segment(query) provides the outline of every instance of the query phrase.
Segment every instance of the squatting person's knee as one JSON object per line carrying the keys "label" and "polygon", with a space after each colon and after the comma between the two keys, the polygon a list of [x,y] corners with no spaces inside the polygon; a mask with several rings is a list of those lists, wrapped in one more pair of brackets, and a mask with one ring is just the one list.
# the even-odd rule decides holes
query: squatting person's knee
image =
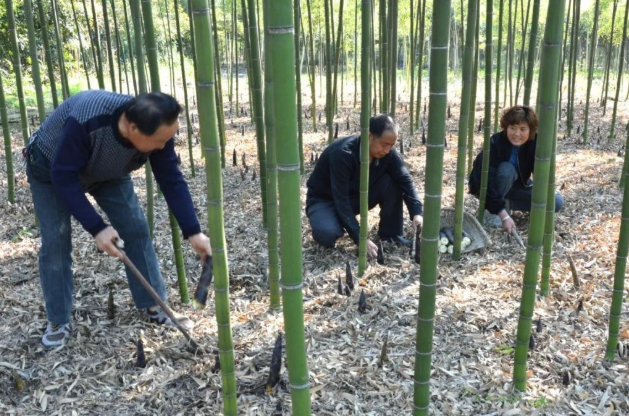
{"label": "squatting person's knee", "polygon": [[555,196],[555,212],[557,212],[563,209],[564,205],[564,200],[562,196],[563,195],[557,194]]}
{"label": "squatting person's knee", "polygon": [[327,248],[334,248],[337,239],[341,237],[335,230],[328,229],[322,228],[314,229],[313,228],[312,233],[313,239],[319,244]]}

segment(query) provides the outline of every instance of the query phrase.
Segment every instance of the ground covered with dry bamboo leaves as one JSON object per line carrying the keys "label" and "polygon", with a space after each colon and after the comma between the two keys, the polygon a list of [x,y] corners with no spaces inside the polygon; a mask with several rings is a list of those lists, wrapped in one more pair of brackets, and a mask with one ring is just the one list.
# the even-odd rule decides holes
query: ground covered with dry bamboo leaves
{"label": "ground covered with dry bamboo leaves", "polygon": [[[557,184],[566,200],[566,209],[557,216],[551,296],[536,301],[535,318],[543,321],[529,360],[529,387],[525,395],[512,392],[511,374],[525,251],[507,240],[501,230],[489,230],[494,244],[482,253],[470,253],[457,263],[445,255],[440,259],[433,361],[431,414],[440,415],[605,415],[629,413],[628,353],[624,352],[610,367],[602,364],[604,352],[622,197],[618,184],[622,160],[617,153],[624,141],[624,128],[614,142],[606,141],[610,112],[604,119],[598,106],[593,106],[594,127],[590,145],[582,145],[579,133],[565,138],[563,123],[559,132]],[[73,338],[63,350],[45,350],[39,341],[46,322],[37,269],[38,234],[23,165],[17,164],[17,203],[6,203],[6,172],[2,172],[0,224],[0,413],[12,415],[166,415],[221,414],[220,373],[214,371],[217,330],[213,305],[200,312],[179,303],[166,206],[162,198],[157,200],[155,245],[170,292],[170,303],[196,320],[194,337],[210,354],[196,354],[187,350],[185,340],[178,332],[145,323],[132,304],[123,268],[117,261],[97,253],[91,237],[74,222],[75,299],[73,315]],[[346,236],[334,250],[323,249],[312,242],[305,214],[302,220],[304,272],[304,305],[313,415],[393,415],[410,412],[412,401],[419,266],[412,262],[406,249],[385,245],[386,265],[372,264],[351,297],[337,295],[337,275],[343,275],[348,260],[356,273],[356,248]],[[290,395],[285,367],[279,387],[270,396],[264,392],[275,336],[283,330],[282,315],[270,312],[266,274],[266,240],[261,221],[257,167],[254,134],[247,117],[230,117],[227,109],[227,166],[224,172],[225,227],[229,253],[231,292],[231,316],[236,356],[239,410],[244,415],[290,415]],[[408,166],[423,196],[425,153],[418,136],[408,137],[408,116],[403,102],[398,111]],[[454,198],[458,99],[453,98],[445,162],[443,206],[452,206]],[[207,223],[204,171],[191,178],[183,134],[177,143],[202,225]],[[313,168],[309,157],[324,149],[323,123],[312,133],[312,119],[304,119],[307,173]],[[357,131],[358,113],[347,105],[339,116],[340,136]],[[201,271],[197,259],[186,244],[185,257],[189,288],[193,291]],[[142,333],[148,361],[146,368],[135,368],[135,341]],[[523,238],[527,237],[528,214],[513,214]],[[367,295],[368,311],[361,315],[356,308],[360,291]],[[107,303],[111,288],[117,309],[113,319],[108,318]],[[567,259],[573,257],[581,287],[575,287]],[[622,322],[621,341],[629,351],[629,324]],[[137,193],[145,200],[143,175],[135,175]],[[473,214],[478,203],[467,195],[465,208]],[[377,213],[370,213],[371,234],[376,235]],[[19,155],[21,137],[16,130],[14,156]],[[232,166],[231,153],[236,148],[239,166]],[[198,144],[195,148],[196,166],[202,166]],[[475,153],[481,145],[482,138],[477,132]],[[382,346],[386,342],[387,359],[382,359]],[[563,383],[566,372],[571,375],[568,385]],[[242,167],[243,152],[249,169]],[[302,179],[304,201],[306,173]],[[621,121],[627,115],[622,104]]]}

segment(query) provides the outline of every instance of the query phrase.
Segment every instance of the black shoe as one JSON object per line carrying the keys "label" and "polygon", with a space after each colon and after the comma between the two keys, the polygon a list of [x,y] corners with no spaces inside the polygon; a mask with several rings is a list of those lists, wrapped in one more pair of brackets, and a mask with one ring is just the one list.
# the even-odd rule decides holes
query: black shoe
{"label": "black shoe", "polygon": [[395,236],[393,237],[385,237],[381,238],[381,241],[385,242],[389,242],[396,243],[396,244],[408,247],[412,246],[411,245],[411,241],[401,236]]}

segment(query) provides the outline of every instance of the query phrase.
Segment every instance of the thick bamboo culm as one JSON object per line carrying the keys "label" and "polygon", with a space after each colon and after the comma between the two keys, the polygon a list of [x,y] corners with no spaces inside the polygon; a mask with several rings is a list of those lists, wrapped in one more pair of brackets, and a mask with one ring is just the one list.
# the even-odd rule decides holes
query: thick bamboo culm
{"label": "thick bamboo culm", "polygon": [[221,366],[223,409],[224,416],[238,416],[233,341],[230,321],[229,298],[229,275],[224,227],[223,196],[223,188],[219,139],[214,88],[215,72],[209,6],[207,0],[192,0],[191,5],[195,38],[195,53],[202,65],[198,65],[196,75],[198,113],[199,117],[199,131],[205,157],[205,169],[207,185],[208,224],[214,261],[216,318],[218,330],[218,346]]}
{"label": "thick bamboo culm", "polygon": [[274,127],[276,142],[280,217],[281,259],[281,282],[288,372],[292,403],[292,415],[310,416],[310,386],[306,352],[303,307],[302,243],[299,152],[297,138],[297,118],[295,101],[296,91],[295,82],[293,8],[292,0],[267,0],[267,11],[264,18],[269,20],[265,36],[268,37],[268,51],[271,55],[271,67],[266,69],[272,71],[273,94]]}
{"label": "thick bamboo culm", "polygon": [[561,49],[565,0],[559,0],[549,4],[540,69],[539,98],[540,107],[539,118],[539,126],[535,158],[535,180],[532,193],[531,216],[528,243],[524,273],[514,361],[513,382],[516,389],[522,391],[526,389],[527,378],[526,371],[532,320],[534,311],[538,272],[542,249],[549,179],[550,161],[552,154],[553,136],[555,132],[558,81],[559,75],[558,69],[561,59]]}
{"label": "thick bamboo culm", "polygon": [[431,57],[429,91],[429,116],[426,158],[425,193],[424,204],[424,224],[422,228],[421,245],[420,285],[416,341],[413,416],[428,416],[430,405],[430,384],[436,296],[438,251],[437,241],[439,237],[443,170],[443,165],[447,96],[448,40],[450,29],[450,0],[433,2],[433,23],[431,37]]}

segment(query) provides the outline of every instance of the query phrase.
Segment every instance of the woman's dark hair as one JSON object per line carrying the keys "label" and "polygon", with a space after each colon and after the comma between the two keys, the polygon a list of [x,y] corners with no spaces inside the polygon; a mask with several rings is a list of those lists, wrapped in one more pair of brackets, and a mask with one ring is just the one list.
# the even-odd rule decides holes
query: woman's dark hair
{"label": "woman's dark hair", "polygon": [[125,115],[128,121],[136,124],[141,133],[147,135],[152,135],[162,124],[171,125],[177,120],[182,108],[180,104],[172,96],[159,92],[150,92],[152,93],[142,94],[129,101],[124,108]]}
{"label": "woman's dark hair", "polygon": [[381,138],[385,131],[389,131],[393,132],[397,134],[397,130],[398,126],[390,116],[386,114],[378,114],[370,118],[369,127],[369,132],[377,138]]}
{"label": "woman's dark hair", "polygon": [[509,126],[524,123],[528,124],[530,131],[529,140],[534,139],[539,126],[539,120],[533,108],[528,106],[518,105],[506,109],[502,115],[500,121],[500,125],[504,132]]}

